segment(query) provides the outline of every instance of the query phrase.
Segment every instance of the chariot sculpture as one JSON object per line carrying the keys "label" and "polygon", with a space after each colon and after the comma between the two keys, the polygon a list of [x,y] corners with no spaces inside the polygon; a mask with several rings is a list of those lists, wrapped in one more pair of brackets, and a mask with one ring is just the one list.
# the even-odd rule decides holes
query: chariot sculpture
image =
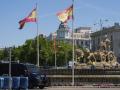
{"label": "chariot sculpture", "polygon": [[78,49],[75,50],[76,60],[78,63],[77,62],[76,66],[79,66],[84,63],[84,64],[88,65],[92,65],[96,66],[107,67],[105,66],[110,67],[112,67],[117,65],[118,63],[117,64],[117,59],[115,55],[114,56],[114,52],[110,50],[111,46],[111,42],[107,37],[106,35],[104,38],[100,43],[99,49],[96,51],[92,52],[91,53],[89,49],[86,49],[85,51]]}

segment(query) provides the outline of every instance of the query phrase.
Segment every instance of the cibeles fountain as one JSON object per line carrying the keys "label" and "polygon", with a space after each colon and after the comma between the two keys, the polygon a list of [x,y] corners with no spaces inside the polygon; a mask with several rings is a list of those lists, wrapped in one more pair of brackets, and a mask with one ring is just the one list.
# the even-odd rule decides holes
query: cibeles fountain
{"label": "cibeles fountain", "polygon": [[103,40],[101,40],[99,47],[99,49],[95,51],[93,51],[93,52],[88,49],[84,50],[76,49],[75,52],[76,59],[75,68],[84,68],[82,67],[87,68],[91,68],[89,67],[94,66],[96,68],[115,68],[119,66],[119,62],[118,64],[117,59],[113,51],[110,50],[111,46],[111,42],[107,37],[105,34],[105,38],[104,36]]}

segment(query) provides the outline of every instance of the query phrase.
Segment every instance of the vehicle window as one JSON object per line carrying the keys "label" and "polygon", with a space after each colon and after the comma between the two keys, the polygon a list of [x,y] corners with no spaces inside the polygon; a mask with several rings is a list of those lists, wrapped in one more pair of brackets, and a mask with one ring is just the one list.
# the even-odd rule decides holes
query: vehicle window
{"label": "vehicle window", "polygon": [[24,75],[24,69],[25,71],[24,65],[20,64],[12,64],[11,67],[12,65],[11,70],[12,68],[12,74],[13,76],[17,76]]}
{"label": "vehicle window", "polygon": [[0,76],[4,75],[8,75],[9,70],[8,66],[9,68],[8,64],[2,64],[1,62],[0,67]]}
{"label": "vehicle window", "polygon": [[26,65],[28,70],[33,73],[38,73],[39,72],[39,68],[37,66],[33,65]]}

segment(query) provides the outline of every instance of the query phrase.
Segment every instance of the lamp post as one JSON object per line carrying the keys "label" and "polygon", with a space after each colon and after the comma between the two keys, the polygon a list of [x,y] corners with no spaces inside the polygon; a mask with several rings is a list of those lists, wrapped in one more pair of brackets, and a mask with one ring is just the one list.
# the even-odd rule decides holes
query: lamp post
{"label": "lamp post", "polygon": [[103,26],[103,22],[107,22],[109,20],[105,19],[105,20],[100,19],[100,24],[99,22],[100,26],[100,43],[102,39],[102,32]]}
{"label": "lamp post", "polygon": [[100,19],[99,23],[95,23],[94,26],[98,24],[100,27],[100,42],[102,39],[102,32],[103,26],[103,22],[108,22],[108,19],[103,19],[105,20]]}
{"label": "lamp post", "polygon": [[57,61],[56,50],[55,51],[55,69],[57,69]]}

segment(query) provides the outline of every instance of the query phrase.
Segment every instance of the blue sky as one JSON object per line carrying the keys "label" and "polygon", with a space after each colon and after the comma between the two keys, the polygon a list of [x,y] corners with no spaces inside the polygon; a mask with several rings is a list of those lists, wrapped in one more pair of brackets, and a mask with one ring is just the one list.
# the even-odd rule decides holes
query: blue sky
{"label": "blue sky", "polygon": [[[23,29],[24,30],[18,30],[19,26],[18,22],[29,14],[35,6],[36,2],[38,2],[39,12],[39,33],[41,33],[45,35],[49,35],[51,32],[55,32],[57,29],[60,23],[57,18],[56,13],[70,6],[72,2],[72,0],[1,0],[0,5],[0,48],[16,45],[16,46],[21,45],[28,39],[34,38],[36,35],[36,24],[34,23],[27,23]],[[93,30],[98,29],[99,29],[99,25],[94,26],[95,23],[99,23],[100,18],[101,19],[104,21],[106,19],[110,20],[107,22],[103,22],[103,26],[110,26],[114,24],[114,22],[120,22],[120,0],[75,0],[74,5],[74,15],[75,19],[74,24],[74,28],[82,26],[88,26],[93,27]],[[68,24],[70,28],[71,26],[71,21]]]}

